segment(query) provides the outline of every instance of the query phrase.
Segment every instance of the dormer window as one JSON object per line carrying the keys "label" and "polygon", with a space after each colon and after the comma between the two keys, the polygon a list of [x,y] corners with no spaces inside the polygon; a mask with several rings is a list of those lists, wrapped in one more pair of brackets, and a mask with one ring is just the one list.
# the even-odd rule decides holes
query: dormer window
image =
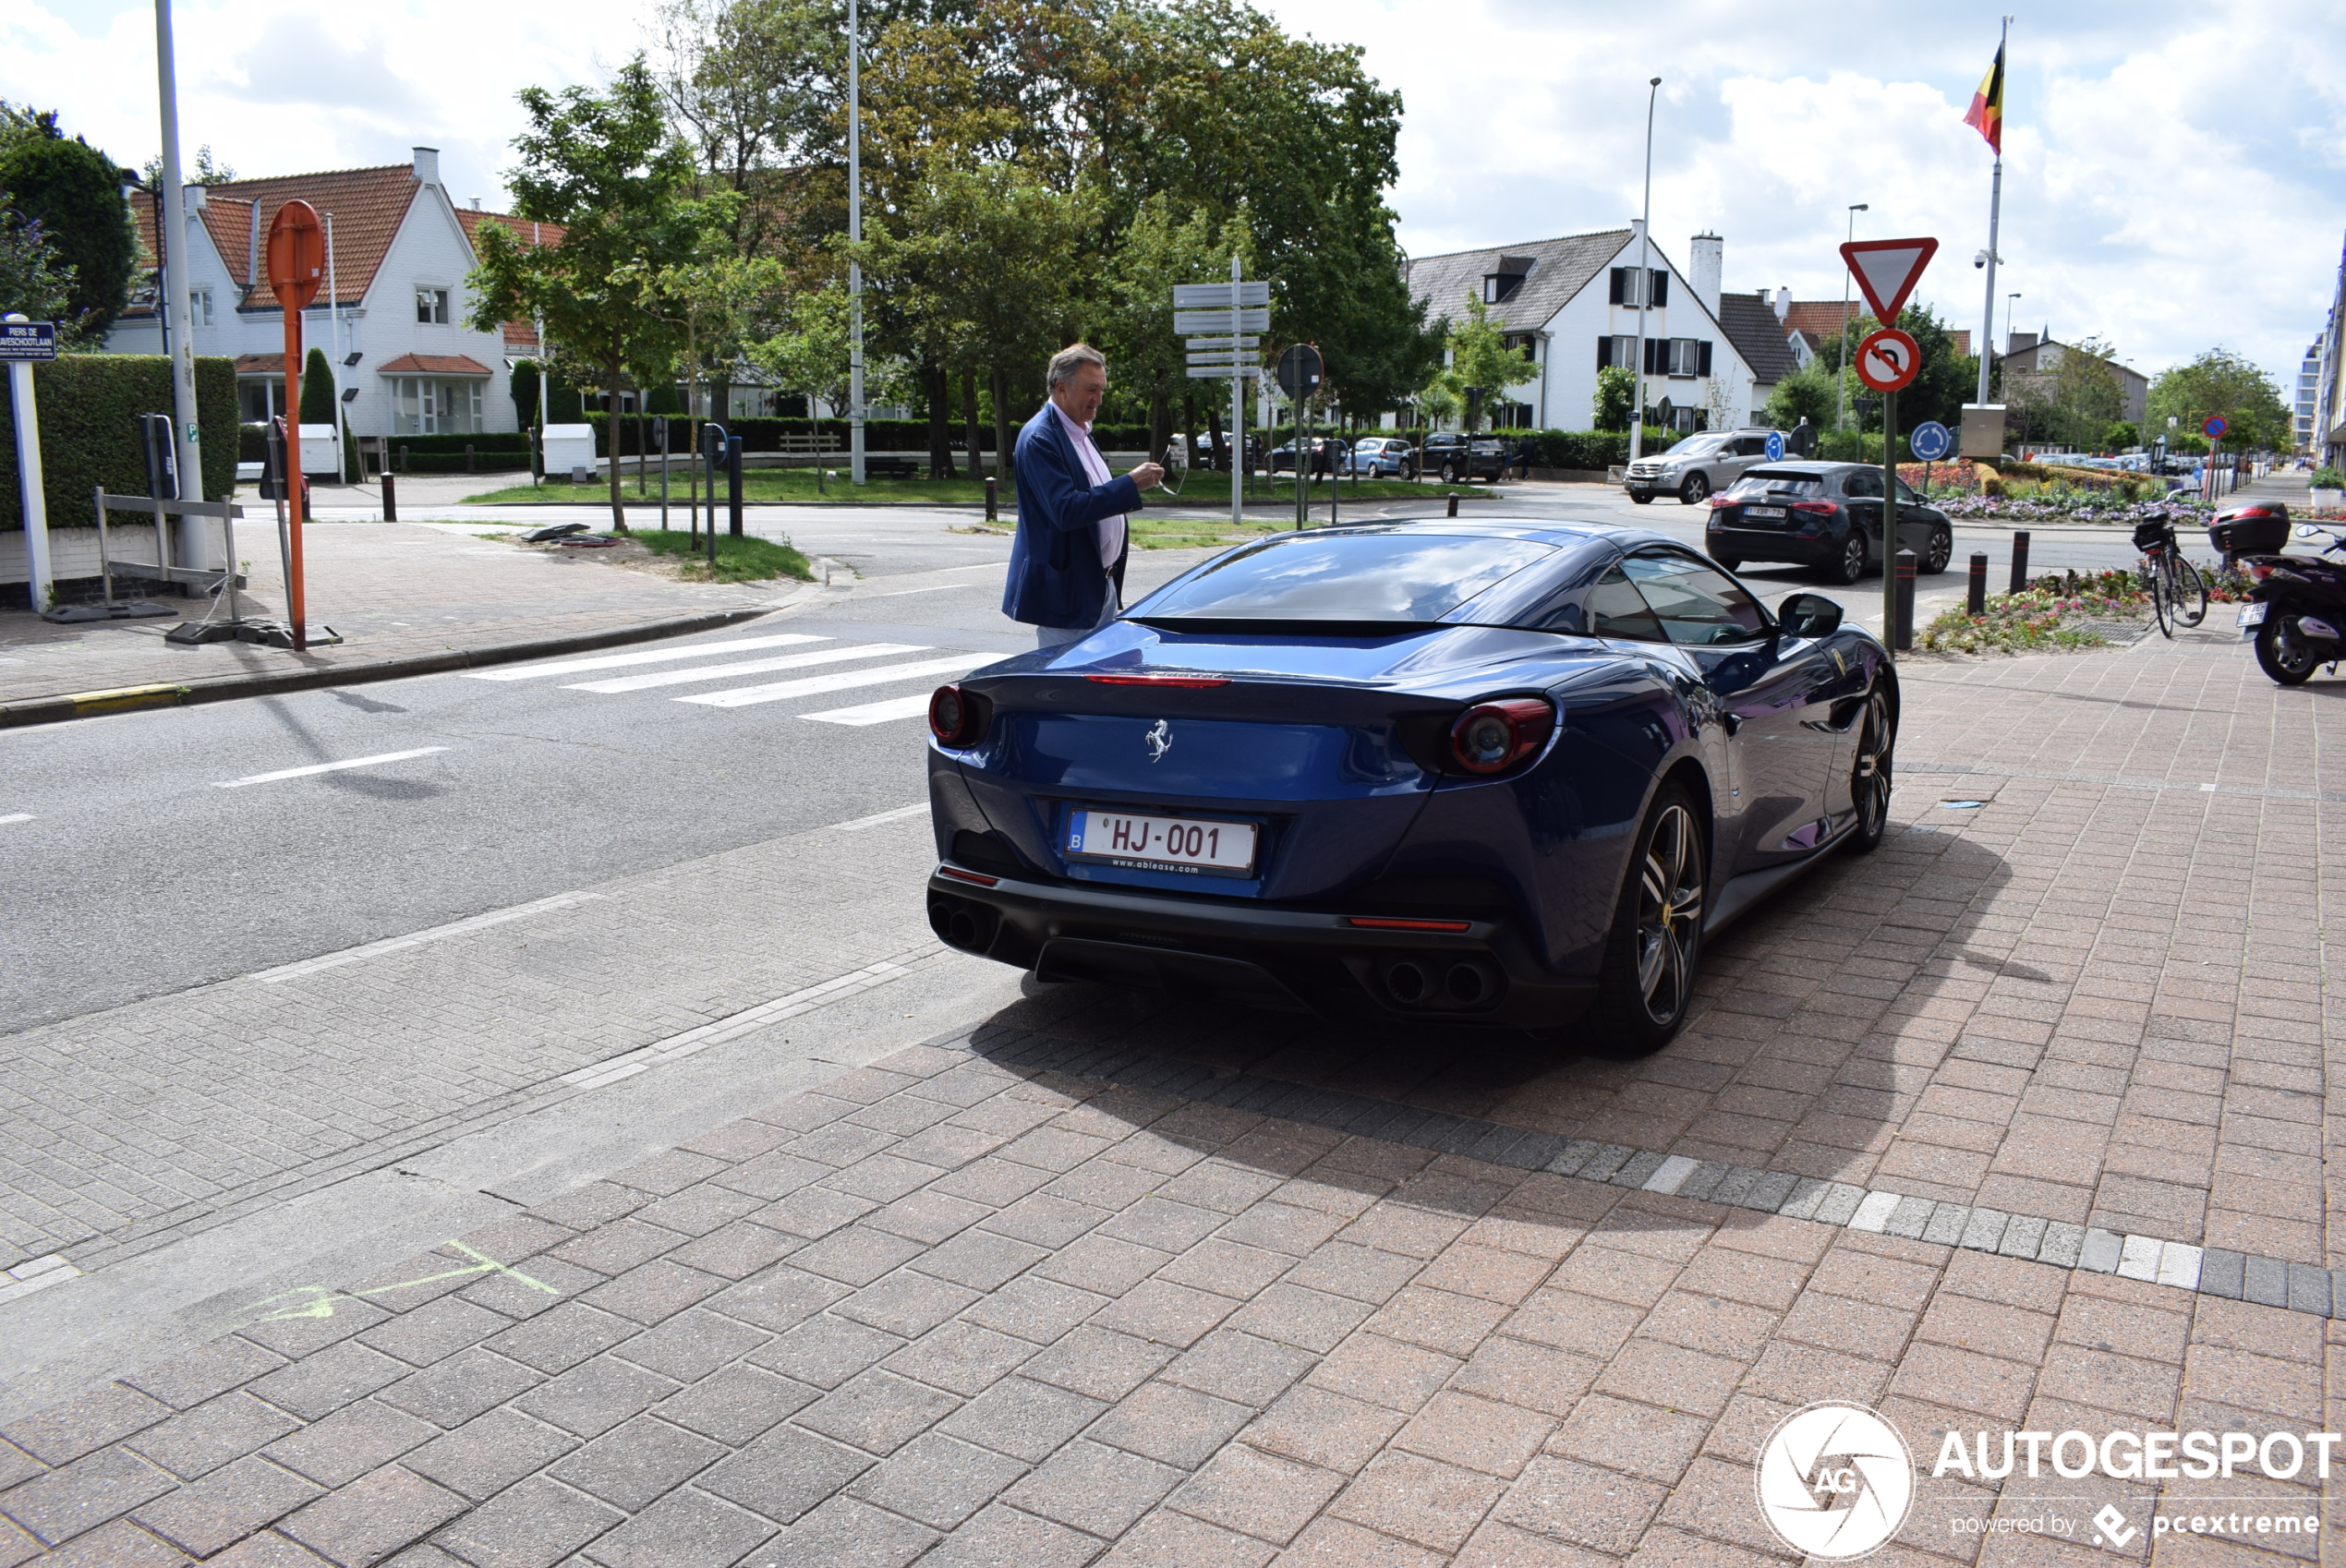
{"label": "dormer window", "polygon": [[1500,304],[1507,302],[1517,295],[1536,260],[1533,257],[1503,255],[1497,258],[1493,271],[1484,275],[1482,297],[1484,304]]}
{"label": "dormer window", "polygon": [[449,289],[444,287],[417,286],[417,320],[419,324],[449,324]]}

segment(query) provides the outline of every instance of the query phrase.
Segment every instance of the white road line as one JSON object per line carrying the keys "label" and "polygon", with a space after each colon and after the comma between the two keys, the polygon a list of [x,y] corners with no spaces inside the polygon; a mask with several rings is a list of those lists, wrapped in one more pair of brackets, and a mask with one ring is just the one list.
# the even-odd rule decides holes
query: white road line
{"label": "white road line", "polygon": [[0,826],[34,820],[32,814],[18,813],[0,816]]}
{"label": "white road line", "polygon": [[847,726],[863,727],[925,716],[931,698],[931,694],[923,694],[849,707],[799,716],[807,719]]}
{"label": "white road line", "polygon": [[832,825],[833,830],[843,831],[859,831],[929,812],[929,804],[925,802]]}
{"label": "white road line", "polygon": [[341,761],[318,764],[248,776],[235,780],[215,782],[217,788],[235,788],[394,762],[446,752],[449,748],[442,746],[432,746]]}
{"label": "white road line", "polygon": [[588,892],[562,894],[386,939],[254,972],[249,978],[267,983],[272,983],[511,922],[600,899],[604,895]]}
{"label": "white road line", "polygon": [[508,669],[463,672],[467,679],[505,681],[628,667],[830,640],[825,637],[803,633],[787,633],[670,648],[526,665]]}
{"label": "white road line", "polygon": [[949,589],[989,585],[982,583],[973,582],[968,584],[951,583],[904,590],[896,590],[886,593],[860,596],[868,598],[908,596]]}
{"label": "white road line", "polygon": [[865,658],[891,657],[927,649],[929,645],[857,644],[756,660],[657,672],[565,685],[564,689],[607,694],[625,693],[681,683],[698,682],[737,675],[752,674]]}
{"label": "white road line", "polygon": [[937,659],[842,672],[838,674],[671,699],[674,701],[722,707],[734,707],[960,670],[993,661],[998,656],[987,654],[961,654]]}

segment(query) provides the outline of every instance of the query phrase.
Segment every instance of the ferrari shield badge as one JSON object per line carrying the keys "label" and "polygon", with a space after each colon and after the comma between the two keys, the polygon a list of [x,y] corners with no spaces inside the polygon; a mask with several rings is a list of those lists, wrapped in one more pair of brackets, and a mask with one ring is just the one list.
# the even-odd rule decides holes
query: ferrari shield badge
{"label": "ferrari shield badge", "polygon": [[1152,763],[1159,762],[1171,747],[1172,740],[1169,723],[1160,718],[1145,734],[1144,744]]}

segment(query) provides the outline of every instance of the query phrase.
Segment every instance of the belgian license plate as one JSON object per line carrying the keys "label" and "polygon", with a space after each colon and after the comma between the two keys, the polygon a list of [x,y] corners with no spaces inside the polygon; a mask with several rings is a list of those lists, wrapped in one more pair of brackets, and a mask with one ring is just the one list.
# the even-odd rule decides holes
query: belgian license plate
{"label": "belgian license plate", "polygon": [[2252,637],[2265,620],[2268,605],[2264,602],[2253,602],[2243,606],[2239,613],[2237,624],[2243,638]]}
{"label": "belgian license plate", "polygon": [[1202,874],[1242,876],[1253,872],[1260,827],[1252,823],[1170,817],[1079,808],[1070,812],[1066,846],[1069,858],[1108,862],[1130,868]]}
{"label": "belgian license plate", "polygon": [[1747,506],[1743,509],[1746,515],[1754,518],[1781,519],[1786,515],[1785,509],[1779,507],[1755,506]]}

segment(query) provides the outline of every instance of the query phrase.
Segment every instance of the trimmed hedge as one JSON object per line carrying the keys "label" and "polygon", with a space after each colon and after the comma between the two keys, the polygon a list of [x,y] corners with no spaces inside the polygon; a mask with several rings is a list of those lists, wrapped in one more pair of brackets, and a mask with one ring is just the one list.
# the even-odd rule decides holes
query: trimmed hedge
{"label": "trimmed hedge", "polygon": [[[52,527],[83,525],[94,521],[90,509],[92,488],[102,485],[113,493],[147,494],[144,452],[136,416],[173,411],[170,362],[164,356],[76,353],[33,367],[48,522]],[[197,360],[198,419],[202,440],[203,497],[216,500],[233,493],[238,449],[236,383],[233,359],[207,356]],[[23,527],[15,444],[12,436],[0,436],[0,532]],[[0,377],[0,429],[12,430],[14,415],[6,377]]]}
{"label": "trimmed hedge", "polygon": [[[722,422],[730,434],[743,438],[744,452],[781,452],[783,435],[804,436],[818,428],[833,436],[839,454],[845,456],[851,437],[847,421],[771,417],[746,417]],[[927,452],[930,430],[926,420],[874,421],[865,423],[867,451]],[[1139,451],[1149,445],[1149,428],[1145,425],[1115,426],[1103,424],[1094,427],[1094,439],[1105,451]],[[579,419],[596,428],[598,455],[609,456],[609,414],[598,411],[586,413]],[[671,417],[671,452],[683,452],[690,449],[690,422],[678,415]],[[621,453],[636,455],[636,417],[631,414],[622,416]],[[964,429],[958,418],[949,428],[949,444],[957,452],[961,452]],[[653,413],[643,421],[653,455],[658,453],[658,437],[652,428],[660,416]],[[984,428],[986,452],[992,451],[990,423]]]}

